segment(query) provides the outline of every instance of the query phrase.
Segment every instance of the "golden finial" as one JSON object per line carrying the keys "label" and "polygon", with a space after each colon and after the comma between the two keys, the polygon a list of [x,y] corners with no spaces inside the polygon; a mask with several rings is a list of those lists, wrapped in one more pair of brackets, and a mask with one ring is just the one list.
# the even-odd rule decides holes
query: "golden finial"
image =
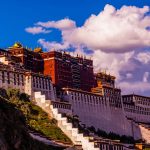
{"label": "golden finial", "polygon": [[18,42],[14,42],[16,43],[12,46],[15,48],[21,48],[22,46],[22,44]]}

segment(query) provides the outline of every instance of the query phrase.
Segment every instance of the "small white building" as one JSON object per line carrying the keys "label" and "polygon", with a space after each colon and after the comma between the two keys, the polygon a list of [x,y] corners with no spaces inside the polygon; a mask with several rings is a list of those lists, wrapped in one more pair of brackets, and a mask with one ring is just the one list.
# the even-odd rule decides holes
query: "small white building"
{"label": "small white building", "polygon": [[8,89],[9,88],[19,89],[21,93],[22,92],[23,92],[31,96],[31,99],[34,98],[34,92],[39,91],[41,91],[42,94],[45,94],[47,99],[55,100],[55,97],[54,92],[55,94],[51,80],[51,78],[42,74],[30,72],[30,71],[23,69],[23,67],[16,65],[8,65],[1,63],[0,64],[0,88]]}
{"label": "small white building", "polygon": [[131,118],[137,122],[144,123],[150,123],[150,97],[142,96],[134,94],[129,94],[131,95],[124,95],[122,96],[123,102],[123,108],[124,106],[125,113],[128,118]]}

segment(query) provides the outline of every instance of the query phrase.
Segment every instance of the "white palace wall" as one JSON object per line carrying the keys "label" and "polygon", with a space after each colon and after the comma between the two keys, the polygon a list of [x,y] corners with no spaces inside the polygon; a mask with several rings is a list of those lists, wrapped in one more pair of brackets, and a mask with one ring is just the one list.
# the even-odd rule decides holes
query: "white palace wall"
{"label": "white palace wall", "polygon": [[[124,111],[122,107],[120,108],[114,107],[110,107],[109,102],[109,98],[107,97],[105,98],[101,96],[96,95],[90,96],[92,95],[85,94],[78,92],[78,93],[71,91],[67,91],[67,95],[65,95],[65,99],[69,101],[71,103],[72,107],[72,111],[73,115],[77,115],[79,116],[79,120],[87,126],[94,126],[97,130],[98,128],[107,132],[113,132],[120,135],[126,135],[133,136],[138,139],[139,138],[141,137],[140,130],[135,126],[137,125],[133,123],[132,124],[130,120],[129,122],[125,116]],[[136,130],[135,134],[133,133],[134,131],[132,130]]]}
{"label": "white palace wall", "polygon": [[55,94],[53,86],[51,80],[51,78],[47,76],[45,76],[41,74],[34,73],[28,72],[23,71],[25,70],[18,70],[14,68],[10,68],[10,67],[6,65],[2,65],[1,67],[0,65],[0,88],[9,89],[7,88],[19,89],[21,93],[22,92],[23,92],[31,96],[31,99],[35,98],[34,97],[34,92],[38,91],[42,91],[40,92],[45,95],[47,99],[55,100]]}
{"label": "white palace wall", "polygon": [[129,118],[131,118],[137,122],[146,123],[150,123],[150,98],[148,97],[146,97],[138,95],[124,95],[126,96],[122,96],[123,100],[123,106],[125,110],[126,116]]}
{"label": "white palace wall", "polygon": [[16,72],[5,71],[1,71],[0,69],[0,88],[8,89],[9,88],[19,89],[21,91],[19,92],[23,92],[25,91],[24,78],[25,80],[24,74]]}

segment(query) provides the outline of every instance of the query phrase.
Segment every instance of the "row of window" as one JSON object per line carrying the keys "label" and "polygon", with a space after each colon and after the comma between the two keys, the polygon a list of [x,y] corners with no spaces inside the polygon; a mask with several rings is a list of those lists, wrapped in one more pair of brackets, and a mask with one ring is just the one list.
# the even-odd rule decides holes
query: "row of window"
{"label": "row of window", "polygon": [[100,150],[123,150],[123,146],[119,145],[113,145],[101,143],[99,144]]}
{"label": "row of window", "polygon": [[77,100],[79,102],[89,103],[94,104],[105,104],[106,106],[106,102],[105,98],[98,96],[87,95],[79,93],[73,92],[71,92],[71,96],[72,100]]}
{"label": "row of window", "polygon": [[71,109],[71,105],[68,105],[55,103],[53,104],[54,108],[58,108],[67,109]]}
{"label": "row of window", "polygon": [[1,75],[2,83],[4,83],[18,85],[24,86],[24,76],[22,74],[9,72],[4,71],[0,72],[3,73]]}
{"label": "row of window", "polygon": [[138,104],[147,105],[147,106],[150,105],[150,101],[138,101]]}
{"label": "row of window", "polygon": [[[25,78],[24,75],[19,73],[13,72],[2,71],[0,75],[0,77],[2,81],[3,84],[8,84],[20,86],[24,86],[25,82]],[[51,90],[50,89],[50,81],[51,80],[42,78],[34,77],[33,80],[33,87],[47,89]],[[28,77],[28,83],[29,81],[29,75]]]}
{"label": "row of window", "polygon": [[71,92],[70,94],[73,96],[80,97],[84,99],[86,96],[88,100],[89,99],[94,99],[97,100],[95,99],[99,100],[103,100],[103,97],[101,96],[96,96],[92,95],[84,94],[77,92]]}
{"label": "row of window", "polygon": [[40,77],[33,76],[33,87],[37,88],[41,88],[40,89],[42,88],[45,89],[49,89],[50,91],[50,80],[49,79],[45,79]]}
{"label": "row of window", "polygon": [[79,65],[87,65],[92,66],[92,64],[93,64],[91,60],[81,59],[80,59],[73,57],[69,57],[55,56],[58,58],[55,60],[59,61],[57,60],[61,61],[59,60],[71,63],[75,62]]}
{"label": "row of window", "polygon": [[[71,96],[72,100],[78,100],[80,103],[80,101],[82,102],[94,104],[103,104],[107,105],[106,102],[106,97],[96,96],[89,95],[85,94],[87,95],[81,93],[71,92]],[[110,100],[110,105],[114,107],[120,107],[120,108],[122,107],[121,102],[121,98],[119,97],[113,97],[115,98],[110,97],[109,102]]]}
{"label": "row of window", "polygon": [[130,102],[128,103],[133,102],[133,100],[137,101],[139,104],[148,105],[150,104],[150,98],[137,97],[133,97],[129,96],[131,97],[123,97],[123,101],[126,102]]}
{"label": "row of window", "polygon": [[142,107],[131,105],[125,105],[124,103],[124,107],[127,108],[138,110],[146,111],[150,111],[150,108]]}
{"label": "row of window", "polygon": [[120,91],[115,91],[111,89],[104,89],[104,93],[107,94],[112,94],[115,95],[113,94],[120,95]]}
{"label": "row of window", "polygon": [[109,102],[112,103],[120,103],[121,105],[121,97],[109,97]]}
{"label": "row of window", "polygon": [[150,102],[150,98],[147,98],[134,96],[135,100],[138,100]]}
{"label": "row of window", "polygon": [[85,98],[83,99],[79,97],[73,97],[72,95],[72,100],[78,101],[78,103],[82,102],[83,103],[88,103],[97,105],[102,104],[103,105],[107,105],[105,100],[104,99],[100,101],[92,99],[87,99]]}
{"label": "row of window", "polygon": [[133,109],[131,109],[125,108],[125,111],[138,114],[150,115],[150,112],[137,110]]}

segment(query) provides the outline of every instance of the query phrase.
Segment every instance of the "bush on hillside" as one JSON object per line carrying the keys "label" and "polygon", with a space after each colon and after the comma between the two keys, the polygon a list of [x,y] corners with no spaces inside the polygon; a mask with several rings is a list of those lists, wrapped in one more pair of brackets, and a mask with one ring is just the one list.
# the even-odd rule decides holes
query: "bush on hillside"
{"label": "bush on hillside", "polygon": [[0,96],[3,97],[9,101],[11,105],[13,105],[17,110],[22,111],[22,112],[24,116],[24,120],[28,126],[29,129],[38,132],[51,139],[58,140],[62,142],[66,142],[71,144],[71,140],[62,132],[60,128],[57,127],[57,122],[54,118],[50,118],[46,112],[45,112],[39,107],[33,104],[30,100],[28,95],[24,93],[19,93],[21,92],[17,89],[13,89],[9,88],[8,90],[0,89]]}
{"label": "bush on hillside", "polygon": [[[23,114],[20,110],[15,108],[14,105],[7,100],[1,97],[0,98],[0,149],[13,150],[53,150],[61,150],[64,148],[59,148],[51,146],[48,146],[42,143],[31,138],[28,132],[25,116]],[[0,92],[2,91],[1,89]]]}

